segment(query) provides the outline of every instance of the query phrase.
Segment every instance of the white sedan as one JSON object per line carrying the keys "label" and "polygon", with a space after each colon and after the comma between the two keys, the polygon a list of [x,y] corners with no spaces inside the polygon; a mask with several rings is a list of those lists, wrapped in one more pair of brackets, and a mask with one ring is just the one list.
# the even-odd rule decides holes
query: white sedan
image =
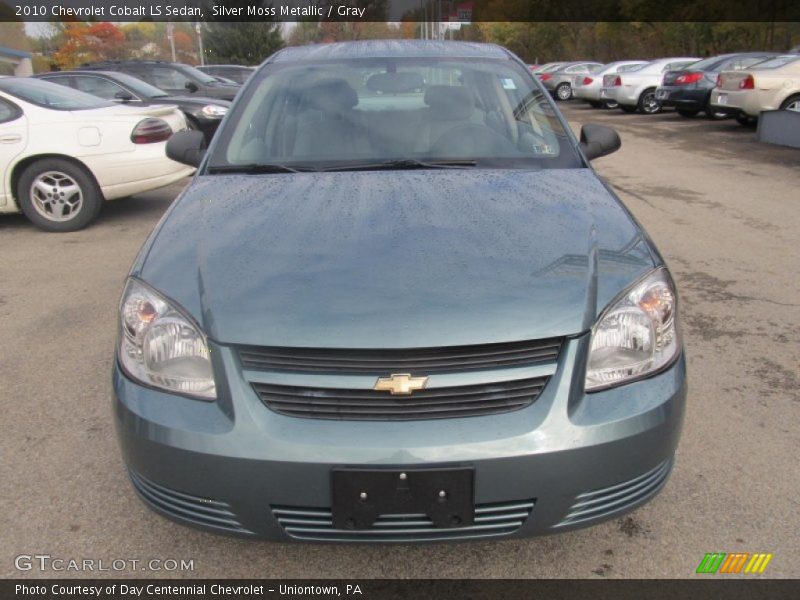
{"label": "white sedan", "polygon": [[775,57],[739,71],[724,71],[718,75],[717,86],[712,92],[709,103],[720,111],[735,115],[741,124],[746,124],[749,119],[758,118],[761,112],[772,110],[790,110],[800,112],[800,55],[790,54]]}
{"label": "white sedan", "polygon": [[701,59],[694,57],[670,57],[656,60],[625,73],[605,76],[599,99],[605,102],[615,101],[624,112],[633,112],[637,111],[644,114],[654,114],[661,111],[661,102],[655,98],[656,89],[661,84],[665,71],[681,69]]}
{"label": "white sedan", "polygon": [[192,173],[193,169],[168,159],[165,154],[166,141],[174,132],[187,129],[183,114],[171,106],[126,107],[49,82],[28,78],[8,77],[0,79],[0,213],[23,212],[36,226],[49,231],[73,231],[84,227],[98,215],[103,201],[125,197],[167,185]]}

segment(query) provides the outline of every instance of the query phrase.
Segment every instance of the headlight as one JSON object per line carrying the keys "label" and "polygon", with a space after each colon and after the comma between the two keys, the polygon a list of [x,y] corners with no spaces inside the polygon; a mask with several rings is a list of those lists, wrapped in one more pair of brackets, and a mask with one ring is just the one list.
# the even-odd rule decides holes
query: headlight
{"label": "headlight", "polygon": [[216,390],[206,338],[197,325],[178,308],[152,289],[136,279],[130,279],[123,294],[120,309],[119,361],[129,376],[145,384],[172,392],[177,392],[207,399],[215,399]]}
{"label": "headlight", "polygon": [[632,286],[624,295],[606,309],[593,328],[585,382],[586,392],[615,386],[652,374],[669,364],[680,351],[681,344],[677,324],[675,287],[666,268],[658,268]]}
{"label": "headlight", "polygon": [[221,118],[227,113],[228,109],[227,107],[215,105],[206,105],[200,111],[205,117],[210,118]]}

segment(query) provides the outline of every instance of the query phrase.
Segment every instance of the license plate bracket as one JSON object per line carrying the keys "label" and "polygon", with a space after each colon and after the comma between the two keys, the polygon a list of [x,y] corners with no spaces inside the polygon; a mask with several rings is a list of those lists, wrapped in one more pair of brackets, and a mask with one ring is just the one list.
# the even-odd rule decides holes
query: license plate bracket
{"label": "license plate bracket", "polygon": [[470,467],[455,468],[401,469],[335,468],[331,472],[333,526],[337,529],[361,530],[372,528],[379,515],[400,514],[426,514],[437,528],[455,528],[474,524],[474,469]]}

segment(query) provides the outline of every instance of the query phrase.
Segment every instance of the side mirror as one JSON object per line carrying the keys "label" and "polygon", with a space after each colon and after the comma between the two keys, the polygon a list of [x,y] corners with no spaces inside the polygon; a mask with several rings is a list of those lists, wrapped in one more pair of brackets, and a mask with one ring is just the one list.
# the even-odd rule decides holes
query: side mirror
{"label": "side mirror", "polygon": [[612,128],[596,124],[587,124],[582,127],[580,135],[580,146],[588,160],[608,155],[618,150],[621,146],[621,140],[617,132]]}
{"label": "side mirror", "polygon": [[122,90],[115,93],[114,99],[123,102],[129,102],[134,100],[134,96],[130,93]]}
{"label": "side mirror", "polygon": [[185,84],[185,89],[186,89],[192,93],[196,93],[199,89],[199,88],[194,82],[188,81]]}
{"label": "side mirror", "polygon": [[193,130],[186,130],[175,133],[171,136],[167,142],[166,147],[166,154],[169,159],[191,166],[196,167],[200,165],[206,151],[206,144],[204,135],[201,131]]}

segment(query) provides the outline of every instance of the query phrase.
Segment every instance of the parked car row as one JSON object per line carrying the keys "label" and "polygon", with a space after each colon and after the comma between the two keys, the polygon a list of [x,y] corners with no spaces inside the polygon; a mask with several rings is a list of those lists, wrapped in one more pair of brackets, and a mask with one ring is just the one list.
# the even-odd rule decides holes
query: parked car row
{"label": "parked car row", "polygon": [[[241,85],[183,64],[154,61],[114,61],[84,65],[74,70],[39,74],[30,78],[8,77],[0,79],[0,213],[23,212],[36,226],[48,231],[73,231],[84,227],[96,217],[104,201],[125,197],[167,185],[192,173],[193,169],[167,158],[165,151],[166,140],[174,133],[188,129],[199,130],[207,146]],[[221,65],[223,72],[245,81],[252,68]]]}
{"label": "parked car row", "polygon": [[32,223],[47,231],[73,231],[87,225],[99,212],[103,201],[125,197],[167,185],[192,173],[192,168],[166,158],[164,146],[173,133],[186,129],[186,122],[182,113],[172,105],[122,106],[77,90],[32,78],[8,77],[0,80],[0,213],[23,212]]}
{"label": "parked car row", "polygon": [[[666,107],[674,107],[680,116],[693,117],[701,113],[712,120],[734,116],[742,124],[752,123],[765,110],[787,110],[800,111],[800,54],[758,51],[727,54],[701,59],[697,57],[671,57],[648,61],[619,61],[594,67],[592,63],[549,63],[531,70],[558,101],[574,97],[585,101],[595,108],[607,107],[645,114],[656,114]],[[570,80],[565,76],[569,68],[574,72]],[[587,72],[583,74],[578,70],[586,68]]]}

